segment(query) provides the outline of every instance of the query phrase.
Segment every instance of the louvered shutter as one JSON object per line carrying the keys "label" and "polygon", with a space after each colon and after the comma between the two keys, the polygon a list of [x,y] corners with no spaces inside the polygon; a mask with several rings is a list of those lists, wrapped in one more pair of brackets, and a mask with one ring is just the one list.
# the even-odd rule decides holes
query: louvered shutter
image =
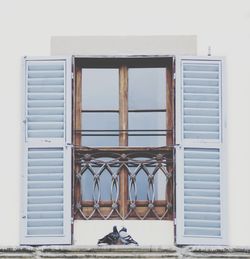
{"label": "louvered shutter", "polygon": [[25,107],[25,137],[24,150],[23,195],[22,214],[21,222],[22,226],[21,237],[21,244],[39,245],[48,244],[71,244],[71,144],[71,58],[25,58],[24,63]]}
{"label": "louvered shutter", "polygon": [[224,149],[225,139],[225,129],[224,110],[225,106],[223,100],[224,92],[223,77],[223,62],[221,59],[205,58],[181,58],[176,60],[176,142],[177,146],[176,151],[176,240],[177,244],[209,244],[213,245],[222,244],[226,245],[226,232],[225,189],[226,179],[224,163],[225,163],[225,153]]}

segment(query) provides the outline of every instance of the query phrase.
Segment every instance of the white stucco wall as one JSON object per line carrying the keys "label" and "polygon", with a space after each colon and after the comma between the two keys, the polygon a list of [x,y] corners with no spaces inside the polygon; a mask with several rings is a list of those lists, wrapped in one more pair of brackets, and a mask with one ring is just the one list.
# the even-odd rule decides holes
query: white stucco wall
{"label": "white stucco wall", "polygon": [[249,184],[250,180],[249,166],[250,122],[248,114],[250,110],[250,30],[250,0],[191,0],[185,1],[155,0],[107,0],[103,1],[93,0],[89,1],[81,0],[0,0],[0,100],[1,136],[0,155],[1,159],[0,188],[0,202],[1,206],[0,221],[0,245],[19,245],[19,219],[20,201],[21,159],[22,155],[21,144],[21,98],[22,94],[21,77],[21,56],[28,55],[32,56],[37,55],[50,55],[50,41],[52,36],[119,35],[197,35],[197,55],[206,55],[208,46],[212,46],[212,54],[226,57],[227,70],[228,108],[228,191],[229,245],[250,245],[250,208],[249,204],[250,194]]}

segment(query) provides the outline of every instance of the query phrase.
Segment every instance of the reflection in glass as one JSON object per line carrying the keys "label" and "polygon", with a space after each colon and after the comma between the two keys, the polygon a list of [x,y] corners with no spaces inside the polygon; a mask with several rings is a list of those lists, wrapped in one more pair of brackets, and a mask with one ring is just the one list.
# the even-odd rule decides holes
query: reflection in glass
{"label": "reflection in glass", "polygon": [[[165,130],[166,128],[166,119],[165,112],[130,112],[129,115],[129,130],[153,130],[151,131],[144,131],[134,132],[132,131],[129,133],[134,134],[166,134],[166,132],[164,131],[153,131],[156,130]],[[129,146],[164,146],[166,143],[166,136],[129,136]]]}
{"label": "reflection in glass", "polygon": [[[119,182],[119,171],[118,173],[119,166],[115,165],[106,165],[104,168],[105,161],[109,161],[112,159],[109,157],[98,157],[98,163],[94,162],[94,163],[89,162],[88,167],[82,174],[81,181],[81,196],[82,200],[91,200],[98,201],[99,199],[103,201],[117,200],[119,194],[118,192],[119,186],[118,188]],[[112,180],[112,175],[117,175],[116,180]]]}
{"label": "reflection in glass", "polygon": [[132,68],[134,69],[129,69],[128,74],[128,85],[129,91],[128,96],[129,104],[129,109],[166,109],[166,68]]}
{"label": "reflection in glass", "polygon": [[[98,113],[94,112],[96,113],[82,113],[82,124],[83,134],[91,135],[96,134],[96,135],[101,134],[118,134],[118,132],[116,131],[112,132],[108,132],[102,131],[100,130],[118,130],[119,128],[119,120],[118,113],[106,113],[104,112]],[[117,146],[119,143],[119,136],[88,136],[84,135],[83,137],[82,135],[82,145],[85,146]],[[98,130],[98,132],[94,131],[85,131],[88,130]]]}
{"label": "reflection in glass", "polygon": [[[147,173],[141,168],[138,172],[136,176],[136,180],[137,200],[152,200],[154,196],[154,200],[165,200],[166,196],[167,178],[165,174],[159,169],[155,173],[155,169],[157,165],[158,164],[150,164],[152,165],[145,166]],[[131,187],[131,183],[132,179],[129,175],[128,179],[130,195],[132,200],[135,200],[135,191],[133,187]],[[149,187],[149,175],[154,175],[153,182],[154,189],[150,188]],[[132,173],[136,171],[137,167],[138,166],[129,166],[130,172]]]}
{"label": "reflection in glass", "polygon": [[111,188],[112,178],[108,170],[104,170],[101,175],[100,178],[100,188],[101,200],[105,201],[110,200],[111,200]]}
{"label": "reflection in glass", "polygon": [[146,173],[142,170],[140,170],[137,175],[136,177],[137,191],[137,199],[140,200],[147,200],[148,183],[148,181]]}
{"label": "reflection in glass", "polygon": [[100,68],[96,69],[90,68],[84,68],[82,71],[82,108],[85,110],[95,110],[115,109],[117,110],[119,106],[119,69],[108,69]]}
{"label": "reflection in glass", "polygon": [[94,178],[90,170],[88,170],[82,175],[81,180],[81,196],[82,200],[93,200],[93,194]]}

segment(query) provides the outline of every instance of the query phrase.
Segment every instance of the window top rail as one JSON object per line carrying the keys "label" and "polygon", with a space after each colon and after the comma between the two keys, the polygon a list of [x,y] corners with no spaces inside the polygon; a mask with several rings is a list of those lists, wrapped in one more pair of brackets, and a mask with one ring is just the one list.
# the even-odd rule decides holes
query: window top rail
{"label": "window top rail", "polygon": [[[113,113],[119,113],[119,110],[108,110],[102,109],[104,110],[98,109],[83,109],[82,108],[81,113],[110,113],[108,112]],[[166,109],[128,109],[128,112],[166,112]]]}
{"label": "window top rail", "polygon": [[76,146],[76,144],[73,148],[75,152],[80,154],[90,152],[90,153],[95,152],[105,152],[116,153],[120,153],[143,152],[161,153],[162,152],[167,153],[170,155],[172,155],[175,148],[175,147],[176,146],[172,145],[157,147],[137,147],[129,146],[109,147],[96,147],[80,146]]}

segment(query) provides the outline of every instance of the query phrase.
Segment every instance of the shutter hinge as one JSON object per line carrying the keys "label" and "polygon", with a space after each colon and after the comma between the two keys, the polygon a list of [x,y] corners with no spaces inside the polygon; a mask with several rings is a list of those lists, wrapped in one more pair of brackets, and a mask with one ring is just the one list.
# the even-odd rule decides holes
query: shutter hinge
{"label": "shutter hinge", "polygon": [[179,144],[175,144],[174,147],[176,149],[181,149],[183,147]]}
{"label": "shutter hinge", "polygon": [[173,74],[173,78],[175,81],[176,77],[176,73]]}
{"label": "shutter hinge", "polygon": [[174,225],[176,225],[176,218],[174,218]]}
{"label": "shutter hinge", "polygon": [[74,222],[74,218],[72,217],[71,217],[71,222],[72,226]]}
{"label": "shutter hinge", "polygon": [[66,143],[65,147],[68,148],[68,147],[73,148],[75,146],[71,143]]}
{"label": "shutter hinge", "polygon": [[74,74],[75,73],[71,72],[71,78],[74,79]]}

